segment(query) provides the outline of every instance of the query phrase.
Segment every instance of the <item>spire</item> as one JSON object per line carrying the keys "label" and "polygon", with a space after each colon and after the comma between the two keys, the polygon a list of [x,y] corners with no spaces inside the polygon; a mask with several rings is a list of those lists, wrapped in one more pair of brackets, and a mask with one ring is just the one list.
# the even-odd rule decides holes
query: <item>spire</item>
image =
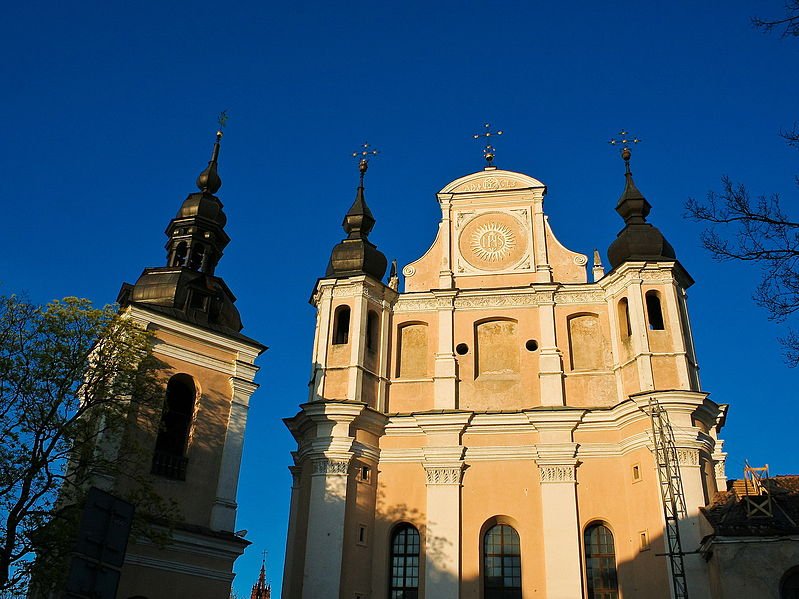
{"label": "spire", "polygon": [[369,149],[369,144],[363,144],[362,150],[353,153],[353,157],[359,157],[359,183],[354,201],[344,218],[342,225],[348,237],[334,247],[325,276],[340,278],[362,274],[368,274],[381,281],[387,268],[387,258],[367,239],[376,222],[365,200],[364,180],[370,158],[379,153],[376,149]]}
{"label": "spire", "polygon": [[250,599],[271,599],[271,586],[266,580],[265,558],[263,559],[257,584],[253,585]]}
{"label": "spire", "polygon": [[216,134],[216,140],[213,147],[211,160],[209,160],[208,165],[200,174],[197,178],[196,183],[199,190],[205,193],[215,194],[221,188],[222,182],[217,170],[220,145],[223,134],[220,128]]}
{"label": "spire", "polygon": [[625,164],[625,186],[616,206],[616,211],[625,220],[625,226],[608,248],[608,256],[611,268],[615,268],[624,262],[636,260],[641,261],[675,260],[676,256],[674,250],[659,230],[646,220],[651,210],[651,206],[635,184],[630,166],[631,151],[629,145],[641,142],[637,137],[628,139],[626,131],[621,131],[622,140],[610,140],[611,145],[622,144],[621,156]]}
{"label": "spire", "polygon": [[604,267],[601,260],[600,254],[598,249],[594,249],[593,258],[593,263],[592,274],[594,282],[599,280],[604,277],[605,272]]}

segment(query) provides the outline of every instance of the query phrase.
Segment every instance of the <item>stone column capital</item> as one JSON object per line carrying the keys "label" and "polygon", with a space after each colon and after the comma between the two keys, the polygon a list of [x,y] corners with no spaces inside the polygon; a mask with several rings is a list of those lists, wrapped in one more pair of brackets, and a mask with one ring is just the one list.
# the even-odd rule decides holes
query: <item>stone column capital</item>
{"label": "stone column capital", "polygon": [[461,483],[463,468],[461,464],[454,466],[425,466],[426,476],[426,485],[454,485],[459,486]]}
{"label": "stone column capital", "polygon": [[322,457],[312,458],[313,474],[315,476],[348,476],[350,459]]}

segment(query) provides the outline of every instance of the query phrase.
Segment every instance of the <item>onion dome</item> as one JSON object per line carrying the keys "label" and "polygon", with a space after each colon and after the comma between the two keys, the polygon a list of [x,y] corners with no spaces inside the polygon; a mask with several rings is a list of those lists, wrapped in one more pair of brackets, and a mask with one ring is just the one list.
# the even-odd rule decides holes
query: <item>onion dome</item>
{"label": "onion dome", "polygon": [[626,165],[625,188],[616,206],[616,211],[625,220],[625,226],[619,233],[608,249],[608,258],[612,269],[627,261],[649,261],[676,260],[676,255],[674,249],[656,227],[645,221],[652,207],[636,186],[631,172],[629,162],[631,154],[629,148],[625,147],[621,153]]}
{"label": "onion dome", "polygon": [[368,160],[362,159],[359,164],[360,176],[360,184],[357,190],[355,199],[341,224],[348,236],[333,248],[325,277],[342,278],[366,274],[381,281],[385,274],[388,263],[386,257],[368,240],[368,236],[376,222],[365,200],[363,180],[368,167]]}

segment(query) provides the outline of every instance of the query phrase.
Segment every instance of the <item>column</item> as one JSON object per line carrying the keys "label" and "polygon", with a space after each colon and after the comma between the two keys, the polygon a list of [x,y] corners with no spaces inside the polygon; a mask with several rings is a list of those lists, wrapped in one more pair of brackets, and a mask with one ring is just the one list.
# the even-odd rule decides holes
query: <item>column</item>
{"label": "column", "polygon": [[233,389],[233,396],[230,409],[217,484],[216,497],[212,507],[210,527],[214,530],[234,531],[237,505],[236,500],[237,489],[243,446],[245,429],[247,420],[249,398],[257,388],[256,384],[237,377],[232,377],[231,382]]}
{"label": "column", "polygon": [[336,596],[340,587],[341,577],[349,464],[349,458],[337,457],[316,457],[312,459],[312,468],[304,578],[302,599],[317,599],[330,596],[332,591]]}
{"label": "column", "polygon": [[541,404],[545,406],[565,406],[565,400],[563,386],[563,374],[562,355],[557,346],[555,318],[555,304],[552,290],[547,300],[540,303],[538,309],[539,315],[541,340],[539,354],[540,369],[539,373],[540,395]]}

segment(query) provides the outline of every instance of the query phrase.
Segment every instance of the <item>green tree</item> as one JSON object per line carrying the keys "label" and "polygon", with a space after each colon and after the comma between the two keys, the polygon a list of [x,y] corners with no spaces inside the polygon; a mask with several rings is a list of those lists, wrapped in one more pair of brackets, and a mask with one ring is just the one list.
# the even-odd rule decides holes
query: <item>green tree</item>
{"label": "green tree", "polygon": [[[761,268],[761,280],[754,294],[755,302],[767,310],[770,319],[783,323],[799,310],[799,215],[792,215],[784,207],[779,194],[763,194],[753,198],[745,185],[723,176],[721,191],[710,191],[704,201],[689,199],[686,205],[686,217],[708,225],[701,235],[702,244],[717,260],[749,262]],[[799,0],[788,0],[784,17],[768,19],[757,17],[752,19],[753,25],[765,31],[782,30],[782,37],[799,37]],[[785,348],[787,363],[791,366],[799,366],[799,333],[789,328],[780,340]],[[795,124],[792,129],[780,133],[788,145],[799,149],[799,125]],[[795,182],[799,187],[799,176]]]}
{"label": "green tree", "polygon": [[[102,486],[134,502],[143,514],[173,517],[172,507],[153,492],[137,434],[132,434],[141,418],[158,414],[164,386],[158,375],[163,366],[152,355],[152,335],[118,314],[114,307],[93,308],[88,300],[68,298],[41,307],[15,296],[0,296],[0,591],[11,594],[27,587],[35,564],[37,585],[44,588],[58,583],[70,551],[84,494],[90,485]],[[146,528],[140,517],[139,531]]]}

